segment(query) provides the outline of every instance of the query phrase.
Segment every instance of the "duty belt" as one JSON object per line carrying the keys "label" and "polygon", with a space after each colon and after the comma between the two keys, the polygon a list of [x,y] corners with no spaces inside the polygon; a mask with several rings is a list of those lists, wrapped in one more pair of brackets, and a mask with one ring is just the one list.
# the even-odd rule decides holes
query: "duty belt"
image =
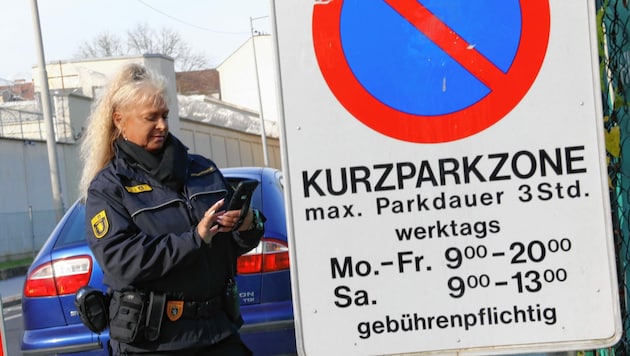
{"label": "duty belt", "polygon": [[181,318],[188,319],[207,319],[212,317],[222,310],[222,300],[220,296],[218,296],[205,301],[193,301],[171,300],[167,300],[165,313],[170,321],[175,321]]}

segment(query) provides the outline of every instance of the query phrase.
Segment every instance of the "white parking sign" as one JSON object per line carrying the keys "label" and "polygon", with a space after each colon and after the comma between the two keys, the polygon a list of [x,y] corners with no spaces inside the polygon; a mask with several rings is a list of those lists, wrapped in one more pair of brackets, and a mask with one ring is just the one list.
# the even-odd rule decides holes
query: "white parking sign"
{"label": "white parking sign", "polygon": [[283,164],[287,180],[287,199],[298,348],[304,355],[375,355],[429,352],[481,354],[590,349],[615,344],[621,334],[603,135],[593,1],[536,0],[466,1],[410,0],[272,0],[282,110]]}

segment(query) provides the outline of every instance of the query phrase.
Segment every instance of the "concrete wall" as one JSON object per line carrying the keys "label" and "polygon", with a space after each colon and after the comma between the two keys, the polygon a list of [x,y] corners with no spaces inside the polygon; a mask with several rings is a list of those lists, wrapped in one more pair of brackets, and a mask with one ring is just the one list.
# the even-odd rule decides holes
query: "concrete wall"
{"label": "concrete wall", "polygon": [[[0,207],[0,260],[23,257],[30,254],[39,249],[56,223],[56,215],[53,209],[53,202],[46,144],[44,141],[0,139]],[[79,169],[77,145],[57,144],[57,151],[59,162],[59,171],[64,207],[68,207],[76,193],[78,180],[76,173]]]}
{"label": "concrete wall", "polygon": [[[264,160],[261,136],[243,132],[192,120],[182,119],[179,139],[188,146],[191,152],[199,153],[211,159],[221,168],[241,166],[264,166]],[[269,156],[269,166],[274,168],[281,169],[280,146],[278,138],[267,137],[267,148]]]}

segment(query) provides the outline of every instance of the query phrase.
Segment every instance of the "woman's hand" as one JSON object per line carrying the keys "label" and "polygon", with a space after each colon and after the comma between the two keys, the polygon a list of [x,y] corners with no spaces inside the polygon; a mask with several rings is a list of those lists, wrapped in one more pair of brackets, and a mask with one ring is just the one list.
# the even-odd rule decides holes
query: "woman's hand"
{"label": "woman's hand", "polygon": [[[226,232],[227,231],[232,231],[239,220],[240,216],[241,210],[233,210],[225,212],[218,220],[220,225],[227,228]],[[241,225],[239,226],[237,231],[244,231],[249,229],[252,223],[253,219],[253,210],[249,209]]]}
{"label": "woman's hand", "polygon": [[[220,232],[228,232],[232,230],[238,221],[240,216],[240,210],[218,211],[224,204],[224,199],[222,199],[214,204],[205,212],[203,217],[197,226],[197,232],[206,244],[210,244],[215,235]],[[249,229],[253,220],[253,211],[249,209],[246,216],[238,230],[239,231],[244,231]]]}
{"label": "woman's hand", "polygon": [[218,211],[224,204],[224,199],[221,199],[213,205],[205,212],[203,217],[200,221],[197,226],[197,232],[202,239],[206,244],[210,244],[212,239],[218,232],[224,231],[228,231],[230,230],[220,226],[222,216],[227,212]]}

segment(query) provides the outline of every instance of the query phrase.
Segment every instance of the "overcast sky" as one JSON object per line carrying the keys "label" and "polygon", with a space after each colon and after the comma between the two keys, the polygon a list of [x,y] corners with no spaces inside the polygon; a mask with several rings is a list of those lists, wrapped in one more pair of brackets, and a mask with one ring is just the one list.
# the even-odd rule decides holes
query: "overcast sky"
{"label": "overcast sky", "polygon": [[[250,37],[250,17],[253,18],[254,29],[270,33],[270,0],[62,0],[38,0],[38,8],[46,62],[73,59],[79,45],[106,31],[126,37],[126,31],[144,23],[155,29],[166,27],[175,30],[197,52],[203,53],[209,60],[211,68],[218,65]],[[31,0],[0,0],[0,78],[11,80],[21,79],[32,80],[32,66],[38,63],[35,41],[34,17],[31,8]]]}

